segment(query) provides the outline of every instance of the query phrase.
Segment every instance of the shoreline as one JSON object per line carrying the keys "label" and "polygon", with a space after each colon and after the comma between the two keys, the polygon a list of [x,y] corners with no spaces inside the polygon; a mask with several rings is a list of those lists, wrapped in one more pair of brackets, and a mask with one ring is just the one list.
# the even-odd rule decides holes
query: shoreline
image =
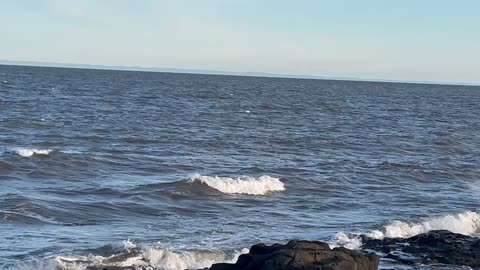
{"label": "shoreline", "polygon": [[[283,270],[318,269],[341,270],[366,270],[389,269],[388,267],[405,267],[410,266],[413,270],[417,266],[423,265],[451,267],[470,267],[477,269],[480,265],[480,238],[451,232],[446,230],[434,230],[407,238],[393,238],[375,239],[361,234],[362,248],[358,250],[354,250],[341,247],[331,248],[328,243],[320,241],[304,240],[292,240],[284,244],[277,244],[268,245],[261,243],[251,246],[248,252],[242,252],[225,262],[217,262],[208,267],[194,269],[227,270],[267,270],[274,269]],[[169,269],[174,266],[178,269],[192,269],[186,265],[174,264],[158,266],[175,257],[168,257],[164,254],[153,260],[148,253],[143,253],[141,249],[135,248],[126,249],[122,252],[112,256],[98,264],[86,266],[86,270],[158,270]],[[56,269],[70,269],[60,267]]]}

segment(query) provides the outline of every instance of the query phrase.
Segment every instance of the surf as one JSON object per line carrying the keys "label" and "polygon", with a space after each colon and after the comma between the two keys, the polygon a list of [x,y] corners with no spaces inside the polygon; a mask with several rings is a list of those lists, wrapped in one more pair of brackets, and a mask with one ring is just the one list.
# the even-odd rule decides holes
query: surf
{"label": "surf", "polygon": [[273,192],[280,192],[286,190],[284,183],[277,178],[266,175],[261,176],[257,178],[246,176],[236,178],[213,176],[206,176],[198,174],[194,174],[189,177],[188,182],[191,183],[196,183],[196,182],[204,184],[214,189],[226,194],[262,195],[266,195]]}

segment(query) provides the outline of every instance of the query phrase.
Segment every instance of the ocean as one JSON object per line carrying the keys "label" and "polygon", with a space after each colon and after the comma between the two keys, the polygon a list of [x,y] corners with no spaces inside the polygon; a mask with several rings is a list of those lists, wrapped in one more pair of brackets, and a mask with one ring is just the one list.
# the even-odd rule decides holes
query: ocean
{"label": "ocean", "polygon": [[[233,261],[255,243],[283,243],[291,239],[322,240],[333,246],[360,247],[359,234],[366,234],[375,238],[411,236],[434,229],[444,229],[469,235],[478,235],[480,228],[480,87],[468,86],[248,77],[12,66],[0,66],[0,269],[83,269],[97,265],[126,266],[147,263],[159,269],[198,269],[208,267],[213,263]],[[382,260],[381,268],[392,267]]]}

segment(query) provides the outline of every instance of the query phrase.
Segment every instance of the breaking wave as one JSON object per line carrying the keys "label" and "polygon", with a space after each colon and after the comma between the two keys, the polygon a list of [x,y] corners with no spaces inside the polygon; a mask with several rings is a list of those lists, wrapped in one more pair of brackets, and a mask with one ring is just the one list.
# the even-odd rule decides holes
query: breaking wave
{"label": "breaking wave", "polygon": [[[469,211],[458,214],[451,214],[427,218],[417,221],[411,221],[413,222],[395,220],[386,225],[381,229],[372,231],[364,235],[374,239],[393,238],[407,238],[434,230],[447,230],[456,233],[467,235],[475,234],[480,232],[480,213],[470,211]],[[360,234],[353,234],[342,232],[338,232],[330,243],[333,246],[344,246],[351,249],[359,249],[362,245]]]}
{"label": "breaking wave", "polygon": [[381,239],[386,237],[393,238],[406,238],[410,237],[433,230],[445,230],[466,235],[470,235],[478,232],[480,225],[480,214],[475,212],[468,211],[460,214],[439,216],[429,218],[419,222],[414,222],[394,221],[387,225],[381,230],[376,230],[368,234],[367,236],[377,239]]}
{"label": "breaking wave", "polygon": [[50,154],[53,150],[49,149],[43,149],[25,148],[17,148],[16,150],[15,148],[15,153],[21,156],[26,157],[30,157],[34,155],[46,155]]}
{"label": "breaking wave", "polygon": [[267,193],[272,192],[284,191],[285,189],[284,183],[279,180],[281,179],[265,175],[256,178],[244,176],[244,177],[235,178],[212,176],[204,176],[197,174],[193,174],[195,175],[190,176],[188,182],[191,183],[198,182],[206,185],[219,191],[223,193],[230,194],[262,195],[266,195]]}
{"label": "breaking wave", "polygon": [[103,256],[92,254],[81,256],[55,256],[42,260],[26,263],[16,266],[16,269],[29,270],[37,269],[42,270],[74,270],[87,269],[91,267],[98,269],[113,267],[132,267],[132,269],[154,269],[169,270],[200,269],[209,268],[212,264],[224,262],[229,263],[233,263],[237,261],[238,257],[242,254],[248,253],[248,249],[244,249],[240,251],[235,251],[228,254],[221,251],[174,251],[163,248],[141,248],[131,241],[125,241],[123,250],[115,254],[108,256]]}

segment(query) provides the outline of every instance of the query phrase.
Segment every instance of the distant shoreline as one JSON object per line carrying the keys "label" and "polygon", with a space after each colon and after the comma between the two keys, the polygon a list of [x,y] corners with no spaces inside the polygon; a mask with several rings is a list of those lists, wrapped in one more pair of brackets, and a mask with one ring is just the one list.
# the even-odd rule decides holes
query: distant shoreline
{"label": "distant shoreline", "polygon": [[140,72],[168,73],[179,74],[206,75],[231,76],[268,78],[291,79],[296,79],[342,81],[360,82],[383,83],[417,84],[426,85],[438,85],[461,86],[466,86],[479,87],[480,83],[466,83],[446,82],[424,81],[410,81],[392,80],[370,79],[366,79],[346,77],[327,77],[303,75],[280,74],[257,72],[236,72],[212,70],[190,69],[166,68],[139,67],[133,66],[110,66],[102,65],[80,64],[73,64],[49,62],[0,60],[0,65],[7,66],[45,67],[48,68],[68,68],[75,69],[98,70],[123,71]]}

